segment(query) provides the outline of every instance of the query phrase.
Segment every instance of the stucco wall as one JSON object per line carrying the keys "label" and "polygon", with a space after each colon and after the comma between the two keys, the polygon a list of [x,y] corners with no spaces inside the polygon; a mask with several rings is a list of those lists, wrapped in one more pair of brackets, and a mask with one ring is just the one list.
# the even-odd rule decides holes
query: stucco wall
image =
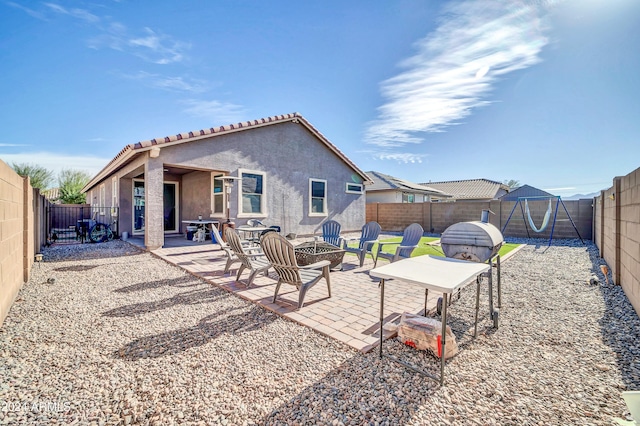
{"label": "stucco wall", "polygon": [[45,238],[38,233],[43,229],[41,224],[35,224],[35,217],[40,215],[43,210],[44,197],[40,196],[38,191],[32,188],[28,178],[23,178],[17,174],[4,162],[0,161],[0,305],[0,326],[7,315],[12,304],[20,289],[28,279],[34,260],[36,248],[40,248],[40,243]]}
{"label": "stucco wall", "polygon": [[[323,221],[333,219],[340,222],[344,230],[359,230],[365,219],[365,194],[347,194],[345,186],[347,182],[353,182],[354,171],[336,155],[330,151],[305,128],[298,124],[287,122],[278,124],[163,148],[159,158],[166,164],[203,169],[223,171],[237,177],[240,169],[267,173],[265,179],[266,217],[256,216],[268,224],[281,226],[284,234],[292,232],[300,235],[311,234],[319,230]],[[319,217],[309,216],[309,178],[327,179],[328,206],[328,216]],[[235,184],[231,195],[230,214],[238,226],[254,216],[239,214],[238,197],[238,184]],[[187,192],[197,187],[199,192],[211,193],[210,180],[198,182],[194,179],[192,188],[188,190],[183,176],[183,201]],[[183,210],[183,216],[190,212]],[[190,214],[200,214],[194,211]]]}
{"label": "stucco wall", "polygon": [[602,256],[611,270],[611,276],[615,283],[621,285],[637,313],[640,314],[640,168],[625,176],[614,178],[612,187],[601,192],[600,196],[596,198],[595,240]]}

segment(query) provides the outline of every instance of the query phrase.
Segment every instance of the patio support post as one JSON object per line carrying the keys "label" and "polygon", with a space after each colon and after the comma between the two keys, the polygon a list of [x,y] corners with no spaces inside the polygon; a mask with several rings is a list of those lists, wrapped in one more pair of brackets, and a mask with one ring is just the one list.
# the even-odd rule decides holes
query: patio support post
{"label": "patio support post", "polygon": [[160,248],[164,245],[164,225],[163,202],[163,161],[159,158],[149,158],[145,165],[145,245],[147,250],[154,250]]}

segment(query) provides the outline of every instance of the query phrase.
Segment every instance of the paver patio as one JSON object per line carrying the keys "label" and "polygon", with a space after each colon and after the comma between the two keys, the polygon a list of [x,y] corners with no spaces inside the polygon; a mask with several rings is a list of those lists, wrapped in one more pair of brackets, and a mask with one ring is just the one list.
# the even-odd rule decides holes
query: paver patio
{"label": "paver patio", "polygon": [[[239,263],[233,264],[230,273],[223,274],[226,258],[224,251],[210,241],[198,243],[189,241],[179,237],[167,237],[163,248],[151,252],[157,256],[213,284],[289,319],[329,336],[363,352],[367,352],[376,346],[379,340],[379,298],[378,279],[369,276],[368,272],[373,268],[373,260],[368,256],[363,267],[359,267],[357,256],[345,254],[342,271],[331,271],[331,299],[323,279],[307,292],[303,308],[297,309],[298,292],[293,286],[282,285],[275,304],[272,300],[278,276],[271,269],[268,278],[262,274],[256,277],[251,287],[247,289],[246,282],[249,273],[244,271],[238,283],[235,279]],[[424,309],[424,289],[396,281],[385,289],[385,320],[398,320],[403,312],[422,313]],[[427,309],[433,309],[440,295],[431,291],[427,304]],[[130,239],[131,243],[142,246],[143,242],[139,239]]]}

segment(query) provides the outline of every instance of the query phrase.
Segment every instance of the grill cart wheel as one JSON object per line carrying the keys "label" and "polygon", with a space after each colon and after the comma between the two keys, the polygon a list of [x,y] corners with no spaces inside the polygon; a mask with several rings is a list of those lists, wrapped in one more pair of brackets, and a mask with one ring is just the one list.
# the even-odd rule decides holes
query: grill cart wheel
{"label": "grill cart wheel", "polygon": [[499,325],[499,310],[497,309],[495,309],[492,314],[493,324],[494,328],[497,329],[498,329]]}

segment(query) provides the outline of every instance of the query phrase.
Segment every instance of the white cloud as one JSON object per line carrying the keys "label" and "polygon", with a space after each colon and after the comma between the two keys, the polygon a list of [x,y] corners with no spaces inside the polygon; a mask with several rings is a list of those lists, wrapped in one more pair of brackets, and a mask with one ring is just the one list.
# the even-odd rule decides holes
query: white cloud
{"label": "white cloud", "polygon": [[132,52],[136,55],[146,60],[159,64],[167,64],[183,60],[183,51],[191,47],[189,44],[173,40],[170,36],[157,33],[148,27],[144,29],[145,34],[143,37],[129,38],[128,45],[132,47]]}
{"label": "white cloud", "polygon": [[509,2],[488,2],[484,0],[470,0],[455,3],[444,11],[436,29],[426,37],[415,43],[417,53],[400,64],[405,71],[381,83],[381,91],[387,102],[379,107],[377,119],[369,124],[365,132],[365,142],[388,150],[408,144],[417,144],[423,141],[421,132],[440,132],[449,126],[458,124],[476,108],[489,104],[486,97],[499,77],[510,72],[530,66],[540,61],[539,54],[547,42],[541,17],[544,10],[532,3],[518,7]]}
{"label": "white cloud", "polygon": [[236,123],[241,121],[245,115],[245,110],[242,106],[234,104],[222,102],[216,100],[204,101],[193,99],[180,102],[187,106],[185,107],[184,112],[196,117],[203,117],[208,119],[215,123]]}
{"label": "white cloud", "polygon": [[371,154],[375,159],[386,160],[392,160],[396,161],[400,163],[422,163],[423,159],[429,155],[427,154],[403,153],[393,153],[381,151],[382,152],[375,152]]}
{"label": "white cloud", "polygon": [[55,14],[68,16],[93,25],[97,34],[86,41],[88,47],[94,49],[108,48],[136,56],[148,62],[159,64],[167,64],[179,62],[185,58],[185,54],[190,48],[191,44],[176,40],[170,36],[147,27],[139,34],[131,33],[122,23],[110,21],[109,17],[100,17],[84,9],[64,7],[56,3],[42,3],[45,7],[44,12],[30,9],[13,2],[7,2],[8,5],[22,10],[34,17],[43,20],[47,20],[47,15]]}
{"label": "white cloud", "polygon": [[15,147],[26,146],[30,146],[27,144],[22,144],[4,143],[0,143],[0,147]]}
{"label": "white cloud", "polygon": [[47,20],[46,16],[42,13],[33,9],[28,8],[24,6],[14,2],[7,2],[6,4],[12,7],[19,9],[23,11],[32,17],[40,20],[47,21]]}
{"label": "white cloud", "polygon": [[96,23],[100,21],[99,17],[91,13],[86,10],[77,8],[67,9],[57,4],[49,3],[45,3],[43,4],[52,10],[57,13],[68,15],[73,17],[84,21],[88,23]]}
{"label": "white cloud", "polygon": [[197,79],[193,79],[186,77],[169,77],[158,74],[140,71],[135,74],[119,74],[123,77],[129,79],[138,80],[151,87],[172,91],[198,93],[206,92],[209,88],[210,84],[203,80]]}
{"label": "white cloud", "polygon": [[58,153],[46,152],[41,151],[39,152],[27,152],[12,154],[6,154],[0,153],[0,159],[9,165],[13,163],[28,163],[41,166],[53,171],[55,176],[63,169],[70,169],[86,171],[92,176],[96,175],[99,171],[107,165],[111,158],[102,158],[94,156],[74,155],[66,155]]}
{"label": "white cloud", "polygon": [[100,34],[87,41],[87,46],[97,50],[105,47],[111,49],[136,56],[148,62],[159,64],[168,64],[182,61],[185,57],[186,51],[190,50],[191,44],[179,41],[168,35],[157,32],[149,28],[144,28],[143,34],[137,35],[130,33],[126,26],[118,22],[111,22]]}

